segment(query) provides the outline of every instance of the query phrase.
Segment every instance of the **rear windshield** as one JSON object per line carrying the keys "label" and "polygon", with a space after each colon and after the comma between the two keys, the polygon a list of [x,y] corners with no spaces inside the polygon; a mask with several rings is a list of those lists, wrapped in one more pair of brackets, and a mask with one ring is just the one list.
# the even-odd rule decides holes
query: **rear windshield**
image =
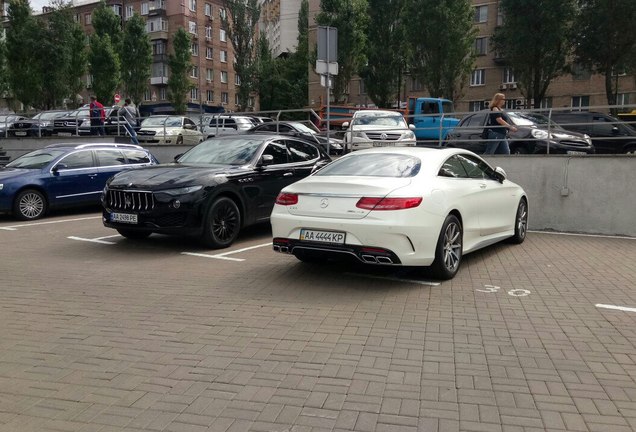
{"label": "rear windshield", "polygon": [[400,154],[380,153],[372,153],[368,154],[358,154],[339,159],[317,172],[315,176],[361,176],[384,177],[402,178],[415,176],[419,171],[421,166],[421,162],[419,158],[407,155]]}

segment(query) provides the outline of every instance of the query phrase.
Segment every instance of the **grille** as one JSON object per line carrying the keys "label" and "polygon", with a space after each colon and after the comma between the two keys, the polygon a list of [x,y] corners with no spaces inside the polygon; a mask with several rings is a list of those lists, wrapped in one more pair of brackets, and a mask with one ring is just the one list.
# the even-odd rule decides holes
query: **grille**
{"label": "grille", "polygon": [[108,207],[114,210],[133,211],[145,211],[154,209],[155,205],[155,201],[152,192],[120,190],[112,190],[108,189],[106,196],[106,203]]}
{"label": "grille", "polygon": [[[401,137],[401,133],[393,133],[371,132],[366,132],[367,137],[372,140],[377,141],[384,141],[388,140],[393,141],[397,140]],[[383,134],[386,135],[386,139],[382,137]]]}
{"label": "grille", "polygon": [[587,143],[578,141],[562,140],[558,142],[560,143],[559,144],[568,146],[587,147],[588,145]]}
{"label": "grille", "polygon": [[137,132],[137,135],[149,136],[153,136],[156,135],[156,131],[143,131],[141,130]]}

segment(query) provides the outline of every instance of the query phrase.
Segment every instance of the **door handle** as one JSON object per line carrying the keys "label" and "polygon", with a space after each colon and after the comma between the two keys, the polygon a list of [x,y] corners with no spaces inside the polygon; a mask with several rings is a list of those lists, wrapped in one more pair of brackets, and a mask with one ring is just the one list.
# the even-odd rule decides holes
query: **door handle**
{"label": "door handle", "polygon": [[89,174],[88,176],[91,178],[97,177],[99,175],[97,174]]}
{"label": "door handle", "polygon": [[287,172],[282,175],[285,177],[293,176],[293,172]]}

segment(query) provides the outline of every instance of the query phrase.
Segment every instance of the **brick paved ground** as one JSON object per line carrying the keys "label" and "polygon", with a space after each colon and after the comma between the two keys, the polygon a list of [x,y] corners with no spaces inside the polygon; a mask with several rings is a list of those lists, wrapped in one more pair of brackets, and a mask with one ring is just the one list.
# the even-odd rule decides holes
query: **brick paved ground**
{"label": "brick paved ground", "polygon": [[[599,238],[532,233],[522,246],[498,245],[467,257],[457,278],[434,287],[411,282],[423,276],[417,271],[383,272],[336,266],[310,266],[260,247],[231,256],[246,259],[241,262],[182,255],[181,251],[212,253],[192,243],[157,236],[139,244],[111,237],[112,245],[71,240],[67,237],[97,238],[115,233],[100,226],[99,219],[21,227],[14,231],[1,230],[17,222],[0,218],[0,431],[180,431],[376,432],[455,431],[636,431],[636,313],[596,308],[597,303],[636,307],[636,240]],[[270,240],[266,230],[254,230],[232,249],[258,245]]]}

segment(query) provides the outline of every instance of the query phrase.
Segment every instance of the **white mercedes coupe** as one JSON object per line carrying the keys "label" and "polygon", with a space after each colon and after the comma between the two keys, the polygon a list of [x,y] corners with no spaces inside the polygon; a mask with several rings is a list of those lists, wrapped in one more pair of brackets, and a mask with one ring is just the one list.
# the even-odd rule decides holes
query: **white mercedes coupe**
{"label": "white mercedes coupe", "polygon": [[463,255],[505,239],[518,244],[523,242],[527,234],[528,202],[526,194],[520,186],[506,179],[506,174],[500,167],[493,168],[476,154],[466,150],[400,147],[371,149],[347,154],[311,175],[281,190],[271,215],[274,251],[293,255],[303,262],[317,262],[349,257],[363,263],[379,265],[430,266],[434,277],[445,280],[453,278],[459,270]]}

